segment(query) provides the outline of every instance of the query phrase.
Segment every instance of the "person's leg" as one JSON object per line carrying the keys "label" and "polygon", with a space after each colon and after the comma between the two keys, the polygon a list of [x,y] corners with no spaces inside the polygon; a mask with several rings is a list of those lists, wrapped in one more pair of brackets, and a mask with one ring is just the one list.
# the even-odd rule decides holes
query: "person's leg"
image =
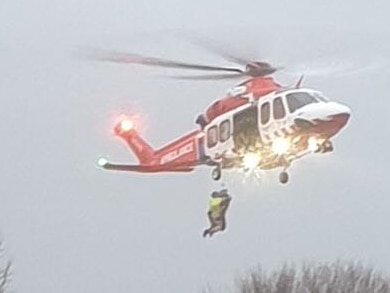
{"label": "person's leg", "polygon": [[207,215],[208,215],[208,219],[211,227],[212,226],[214,225],[214,220],[212,216],[212,213],[209,211]]}
{"label": "person's leg", "polygon": [[210,228],[210,235],[211,237],[214,233],[224,230],[222,229],[224,225],[223,220],[221,217],[216,218],[218,219],[214,219],[213,224]]}
{"label": "person's leg", "polygon": [[226,228],[226,221],[224,216],[221,222],[221,231],[224,231]]}
{"label": "person's leg", "polygon": [[215,224],[215,222],[212,216],[212,213],[209,211],[207,214],[209,220],[210,226],[209,228],[205,229],[203,233],[203,237],[206,237],[207,235],[212,236],[212,229],[214,228]]}

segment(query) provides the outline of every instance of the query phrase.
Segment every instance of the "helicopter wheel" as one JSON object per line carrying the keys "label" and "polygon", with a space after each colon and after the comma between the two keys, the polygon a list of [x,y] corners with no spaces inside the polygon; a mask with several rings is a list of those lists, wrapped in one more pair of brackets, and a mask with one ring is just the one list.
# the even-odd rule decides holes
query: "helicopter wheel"
{"label": "helicopter wheel", "polygon": [[326,141],[323,145],[323,151],[324,153],[331,152],[335,149],[334,148],[332,142],[328,141]]}
{"label": "helicopter wheel", "polygon": [[285,184],[289,181],[289,174],[285,171],[281,172],[279,175],[279,179],[280,183]]}
{"label": "helicopter wheel", "polygon": [[212,179],[217,181],[218,180],[220,179],[222,174],[221,169],[220,167],[217,167],[213,169],[212,172]]}

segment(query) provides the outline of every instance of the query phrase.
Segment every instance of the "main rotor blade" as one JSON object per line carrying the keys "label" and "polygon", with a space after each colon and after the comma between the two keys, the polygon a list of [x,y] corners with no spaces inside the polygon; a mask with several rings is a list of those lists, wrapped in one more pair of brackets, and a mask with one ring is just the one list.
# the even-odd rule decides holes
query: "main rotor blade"
{"label": "main rotor blade", "polygon": [[254,62],[252,62],[251,58],[246,58],[242,56],[238,56],[237,54],[227,50],[226,47],[217,44],[210,41],[203,38],[192,36],[186,35],[182,35],[180,36],[184,38],[195,45],[200,47],[221,57],[228,61],[244,66],[246,66],[249,64],[256,66]]}
{"label": "main rotor blade", "polygon": [[247,60],[238,56],[236,56],[232,54],[221,48],[218,48],[209,44],[204,43],[206,42],[200,42],[198,39],[197,43],[204,48],[209,51],[223,58],[228,61],[245,66],[249,64],[253,64],[254,65],[255,64],[250,61],[252,60]]}
{"label": "main rotor blade", "polygon": [[243,73],[237,73],[235,74],[225,74],[205,75],[200,75],[180,76],[170,76],[170,78],[185,80],[224,80],[240,78],[247,76]]}
{"label": "main rotor blade", "polygon": [[107,61],[119,63],[124,63],[135,64],[160,67],[182,69],[200,70],[207,71],[223,71],[228,72],[243,73],[244,71],[238,68],[223,67],[197,64],[181,62],[166,59],[150,57],[147,57],[139,55],[126,53],[114,52],[106,53],[103,52],[94,54],[94,59],[102,61]]}
{"label": "main rotor blade", "polygon": [[281,72],[288,74],[294,74],[292,75],[304,74],[311,77],[343,77],[350,76],[356,74],[360,74],[383,70],[387,67],[385,63],[381,62],[355,62],[344,60],[333,59],[328,61],[318,61],[305,64],[301,63],[296,65],[291,65],[286,69]]}

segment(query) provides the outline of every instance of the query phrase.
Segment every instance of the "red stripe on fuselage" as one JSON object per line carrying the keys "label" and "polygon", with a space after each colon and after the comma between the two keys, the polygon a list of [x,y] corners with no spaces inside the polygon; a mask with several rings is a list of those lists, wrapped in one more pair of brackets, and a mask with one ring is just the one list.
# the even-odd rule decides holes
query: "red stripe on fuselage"
{"label": "red stripe on fuselage", "polygon": [[347,123],[349,119],[350,115],[348,114],[337,114],[339,115],[334,115],[330,117],[329,116],[329,120],[318,120],[320,119],[314,120],[315,124],[313,127],[313,132],[331,137],[338,133]]}

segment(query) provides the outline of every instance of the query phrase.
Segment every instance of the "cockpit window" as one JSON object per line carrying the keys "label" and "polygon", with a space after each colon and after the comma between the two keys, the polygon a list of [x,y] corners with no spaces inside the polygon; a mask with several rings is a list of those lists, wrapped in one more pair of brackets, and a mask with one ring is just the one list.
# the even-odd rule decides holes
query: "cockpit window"
{"label": "cockpit window", "polygon": [[329,102],[329,99],[326,97],[321,93],[317,92],[313,92],[313,95],[314,97],[322,102]]}
{"label": "cockpit window", "polygon": [[293,93],[287,94],[287,101],[289,109],[291,113],[295,112],[298,109],[309,104],[320,102],[315,97],[308,93],[304,92],[297,92]]}

